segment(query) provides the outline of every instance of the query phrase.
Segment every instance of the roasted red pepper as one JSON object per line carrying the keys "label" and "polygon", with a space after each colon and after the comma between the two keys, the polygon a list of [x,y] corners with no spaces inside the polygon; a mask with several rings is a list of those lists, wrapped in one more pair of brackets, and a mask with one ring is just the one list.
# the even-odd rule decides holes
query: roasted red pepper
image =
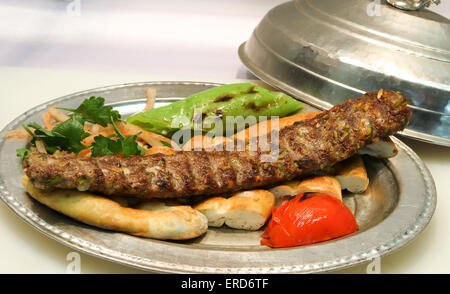
{"label": "roasted red pepper", "polygon": [[279,207],[273,209],[271,218],[266,229],[262,235],[261,244],[273,247],[289,247],[310,244],[328,240],[350,234],[358,230],[358,226],[354,217],[350,210],[340,200],[328,195],[322,194],[308,194],[310,195],[299,194],[293,199],[284,201]]}

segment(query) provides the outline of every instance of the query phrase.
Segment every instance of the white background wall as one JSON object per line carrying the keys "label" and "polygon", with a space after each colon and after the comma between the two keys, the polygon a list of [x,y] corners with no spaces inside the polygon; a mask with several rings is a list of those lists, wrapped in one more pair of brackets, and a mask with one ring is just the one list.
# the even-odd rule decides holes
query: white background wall
{"label": "white background wall", "polygon": [[[0,66],[40,67],[47,68],[128,73],[141,73],[181,76],[190,76],[197,72],[206,73],[212,77],[242,78],[247,75],[237,55],[237,49],[240,44],[248,39],[252,31],[267,11],[288,0],[196,0],[192,1],[172,0],[161,1],[77,0],[1,0],[0,5]],[[450,0],[443,0],[441,5],[430,8],[450,19]],[[76,10],[78,2],[80,10]]]}

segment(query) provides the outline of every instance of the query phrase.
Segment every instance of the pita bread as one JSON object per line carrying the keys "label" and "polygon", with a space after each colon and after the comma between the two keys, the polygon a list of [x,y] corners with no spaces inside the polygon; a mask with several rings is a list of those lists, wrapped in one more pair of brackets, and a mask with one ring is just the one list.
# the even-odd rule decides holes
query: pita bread
{"label": "pita bread", "polygon": [[[153,204],[152,209],[148,209],[149,206],[141,205],[143,209],[126,207],[122,206],[117,202],[105,197],[90,193],[73,190],[59,190],[48,192],[44,192],[34,187],[31,183],[28,177],[24,176],[22,182],[31,197],[52,209],[81,222],[101,228],[124,232],[133,235],[158,239],[184,240],[197,237],[206,232],[208,219],[203,215],[189,206],[167,206],[163,203]],[[121,201],[122,205],[126,205],[129,203]]]}
{"label": "pita bread", "polygon": [[221,197],[216,197],[208,199],[193,207],[208,217],[208,225],[214,227],[219,227],[226,225],[231,228],[247,230],[258,230],[263,226],[270,216],[275,203],[275,198],[273,194],[265,190],[254,190],[236,193],[229,198]]}
{"label": "pita bread", "polygon": [[384,138],[375,143],[366,146],[362,148],[359,152],[359,154],[365,154],[378,158],[390,158],[395,156],[398,152],[398,150],[396,146],[392,140],[388,137],[389,138]]}
{"label": "pita bread", "polygon": [[342,192],[341,186],[338,180],[333,177],[329,176],[318,176],[298,181],[291,181],[286,183],[282,185],[276,186],[268,190],[277,198],[277,205],[282,201],[287,198],[297,195],[301,193],[323,193],[329,195],[338,199],[342,201]]}
{"label": "pita bread", "polygon": [[360,155],[357,154],[344,161],[339,163],[334,166],[336,179],[340,182],[341,187],[353,193],[363,193],[367,188],[369,184],[369,180],[367,174],[364,163]]}

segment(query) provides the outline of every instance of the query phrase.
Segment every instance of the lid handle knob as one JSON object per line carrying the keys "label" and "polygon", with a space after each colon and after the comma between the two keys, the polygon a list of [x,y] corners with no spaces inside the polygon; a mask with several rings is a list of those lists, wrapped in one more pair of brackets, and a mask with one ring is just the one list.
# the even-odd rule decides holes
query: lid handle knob
{"label": "lid handle knob", "polygon": [[405,10],[417,10],[426,7],[428,7],[433,3],[437,5],[440,4],[440,0],[387,0],[387,2],[395,7]]}

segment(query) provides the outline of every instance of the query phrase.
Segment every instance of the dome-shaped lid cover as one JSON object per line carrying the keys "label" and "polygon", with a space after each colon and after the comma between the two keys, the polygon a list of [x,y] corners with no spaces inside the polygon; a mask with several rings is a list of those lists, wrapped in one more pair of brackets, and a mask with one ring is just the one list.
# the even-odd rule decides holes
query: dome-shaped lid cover
{"label": "dome-shaped lid cover", "polygon": [[[381,0],[297,0],[275,7],[265,16],[246,43],[241,46],[239,53],[242,61],[252,72],[265,81],[315,105],[326,109],[349,98],[356,97],[367,91],[376,91],[381,88],[401,91],[409,100],[414,112],[412,120],[404,134],[427,141],[450,146],[450,23],[448,19],[425,9],[414,11],[407,11],[396,8]],[[389,2],[411,8],[422,6],[432,1],[404,0],[389,0]]]}

